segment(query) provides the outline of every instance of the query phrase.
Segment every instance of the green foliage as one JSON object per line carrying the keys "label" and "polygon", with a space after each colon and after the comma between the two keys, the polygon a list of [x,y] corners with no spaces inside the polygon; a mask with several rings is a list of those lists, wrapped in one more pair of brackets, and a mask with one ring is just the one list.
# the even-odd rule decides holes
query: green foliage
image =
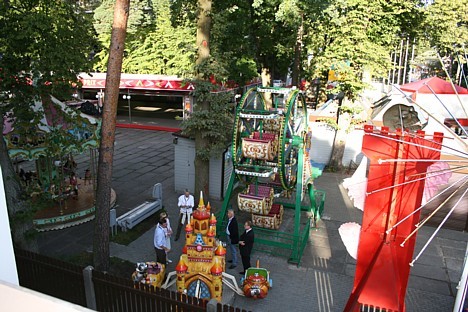
{"label": "green foliage", "polygon": [[340,114],[344,114],[347,113],[353,116],[354,115],[356,115],[362,112],[364,108],[356,106],[343,105],[339,108],[340,110]]}
{"label": "green foliage", "polygon": [[123,71],[133,73],[176,75],[180,77],[191,77],[193,74],[193,65],[195,62],[196,53],[195,40],[195,28],[191,29],[183,26],[173,26],[171,22],[170,0],[162,0],[155,3],[154,11],[156,18],[153,24],[149,26],[137,36],[133,36],[127,40],[126,49],[128,52],[123,63]]}
{"label": "green foliage", "polygon": [[77,73],[91,69],[89,58],[95,44],[94,38],[85,15],[67,1],[53,0],[17,0],[0,2],[0,66],[0,91],[9,92],[12,96],[0,106],[0,113],[7,111],[14,110],[16,118],[30,122],[34,113],[30,108],[34,99],[43,94],[53,94],[59,98],[69,98],[72,90],[72,83],[78,84]]}
{"label": "green foliage", "polygon": [[[173,16],[170,7],[171,1],[167,0],[156,1],[144,0],[131,0],[128,27],[122,71],[129,73],[175,75],[182,77],[192,77],[196,54],[195,39],[195,27],[188,27],[183,23],[175,25],[170,21]],[[100,6],[95,10],[94,25],[102,47],[96,57],[95,70],[106,72],[109,46],[112,25],[113,7],[114,0],[104,0]]]}
{"label": "green foliage", "polygon": [[[418,1],[408,1],[404,2],[396,0],[386,1],[331,0],[326,2],[316,1],[307,9],[308,21],[306,26],[308,34],[305,40],[309,55],[313,56],[309,69],[314,77],[320,77],[323,73],[327,73],[332,67],[338,67],[337,73],[341,76],[338,91],[344,91],[347,97],[354,98],[366,85],[362,80],[364,72],[369,71],[375,77],[386,77],[390,64],[390,54],[395,42],[399,41],[400,36],[406,36],[414,34],[406,25],[407,20],[420,20],[421,13],[417,6]],[[345,63],[349,66],[339,66]]]}
{"label": "green foliage", "polygon": [[[15,120],[15,132],[25,138],[33,138],[37,136],[36,127],[43,116],[43,112],[34,109],[35,103],[43,98],[50,100],[50,93],[60,99],[70,99],[74,87],[79,84],[77,73],[91,70],[90,56],[96,44],[95,36],[90,29],[88,19],[84,13],[70,1],[54,0],[11,0],[0,2],[0,92],[9,96],[0,98],[0,114],[12,113]],[[13,191],[7,195],[8,209],[11,217],[13,238],[17,245],[35,247],[31,240],[32,215],[37,207],[26,198],[22,197],[23,191],[17,179],[6,179],[7,188]],[[67,135],[67,129],[56,128],[46,137],[50,150],[56,152],[61,150],[59,146]],[[14,175],[10,159],[10,163],[4,169],[3,174],[8,177]],[[9,157],[2,141],[2,157]]]}
{"label": "green foliage", "polygon": [[[233,81],[241,85],[255,77],[265,68],[275,78],[285,78],[294,60],[294,50],[297,40],[298,27],[303,23],[304,28],[302,60],[303,68],[302,77],[316,78],[322,77],[334,66],[338,66],[341,80],[335,92],[343,91],[352,98],[368,85],[361,81],[365,72],[370,72],[373,77],[386,77],[392,61],[390,56],[402,38],[411,40],[425,38],[445,56],[449,50],[460,50],[467,35],[466,27],[467,9],[462,0],[442,0],[423,7],[424,1],[416,0],[403,1],[397,0],[281,0],[253,0],[249,2],[227,1],[214,1],[211,14],[212,24],[210,39],[210,63],[222,67],[224,72],[214,76],[217,81]],[[123,72],[177,75],[184,77],[191,77],[194,69],[193,64],[196,56],[195,35],[198,7],[197,0],[151,0],[132,0]],[[95,27],[103,46],[97,56],[99,62],[95,69],[105,72],[110,35],[113,0],[103,0],[101,5],[95,12]],[[350,65],[339,67],[343,62]]]}
{"label": "green foliage", "polygon": [[234,103],[233,99],[234,95],[231,91],[217,90],[217,87],[209,82],[197,80],[195,83],[194,97],[198,103],[209,102],[209,110],[199,110],[195,107],[194,111],[188,120],[183,121],[182,125],[183,133],[192,137],[197,133],[201,133],[202,137],[208,144],[207,149],[197,151],[197,157],[203,160],[208,160],[211,155],[216,155],[225,149],[231,138],[234,117],[233,113],[234,107]]}
{"label": "green foliage", "polygon": [[331,118],[322,118],[324,119],[320,119],[316,121],[325,123],[328,128],[335,131],[339,130],[339,126],[335,119]]}
{"label": "green foliage", "polygon": [[425,35],[429,42],[431,47],[435,47],[438,52],[442,55],[447,55],[457,53],[466,53],[466,47],[468,35],[468,6],[466,0],[438,0],[427,7],[426,14],[426,18],[424,24]]}
{"label": "green foliage", "polygon": [[[231,1],[214,1],[213,6],[213,26],[211,34],[211,52],[213,56],[219,63],[223,64],[228,72],[228,79],[242,84],[257,76],[266,67],[272,76],[284,79],[293,60],[297,29],[298,19],[288,19],[289,15],[285,13],[276,16],[282,5],[283,1],[276,0],[262,1],[253,1],[252,5],[248,2]],[[283,12],[288,11],[284,8]]]}
{"label": "green foliage", "polygon": [[107,66],[109,50],[111,35],[113,19],[113,9],[115,1],[113,0],[102,0],[101,4],[94,10],[94,14],[93,25],[96,32],[98,36],[99,43],[99,47],[97,52],[95,56],[95,63],[94,70],[105,72],[107,70]]}

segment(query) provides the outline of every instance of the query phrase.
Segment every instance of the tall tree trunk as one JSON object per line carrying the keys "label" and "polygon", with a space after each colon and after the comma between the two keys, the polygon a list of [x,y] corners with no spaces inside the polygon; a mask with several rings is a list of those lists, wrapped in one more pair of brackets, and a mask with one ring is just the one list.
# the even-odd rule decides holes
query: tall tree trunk
{"label": "tall tree trunk", "polygon": [[301,20],[301,23],[298,28],[297,37],[295,48],[295,53],[294,62],[292,70],[292,85],[295,86],[299,87],[300,85],[301,60],[302,48],[303,27],[303,23]]}
{"label": "tall tree trunk", "polygon": [[96,269],[102,271],[108,271],[109,267],[109,226],[111,194],[112,168],[114,147],[116,116],[119,93],[119,89],[126,31],[130,5],[130,0],[116,0],[114,11],[114,16],[110,47],[110,51],[107,69],[105,96],[103,108],[101,131],[101,142],[99,150],[99,156],[97,182],[96,205],[96,215],[94,231],[94,242],[93,246],[94,252],[94,264]]}
{"label": "tall tree trunk", "polygon": [[337,115],[337,120],[338,128],[336,131],[333,143],[332,153],[330,158],[329,167],[337,171],[341,170],[343,166],[342,161],[344,153],[346,143],[347,131],[349,128],[351,121],[351,115],[348,113],[341,114],[340,112],[342,100],[338,100],[340,104],[339,105]]}
{"label": "tall tree trunk", "polygon": [[[197,35],[196,42],[198,49],[198,56],[196,64],[199,65],[208,60],[210,53],[210,43],[211,18],[210,16],[211,12],[212,0],[199,0],[198,3],[199,14],[197,22]],[[209,160],[206,160],[200,157],[198,153],[206,149],[209,143],[203,138],[203,134],[200,130],[195,136],[195,147],[196,151],[195,162],[195,195],[198,195],[202,190],[206,199],[208,198],[209,192]],[[210,103],[207,101],[198,102],[194,107],[195,110],[200,111],[208,111],[210,108]],[[204,77],[202,73],[198,73],[198,78],[206,80],[210,77]]]}
{"label": "tall tree trunk", "polygon": [[32,218],[25,218],[30,210],[30,205],[25,197],[24,192],[8,153],[6,144],[2,133],[0,136],[0,166],[2,169],[3,179],[5,190],[6,200],[8,212],[12,234],[12,239],[14,246],[34,252],[38,252],[38,247],[36,239],[32,236],[27,236],[27,233],[34,228]]}
{"label": "tall tree trunk", "polygon": [[[271,86],[272,84],[271,73],[269,69],[270,68],[263,67],[261,71],[261,74],[262,86]],[[271,108],[272,108],[273,104],[272,101],[272,97],[271,93],[267,92],[266,91],[263,95],[265,102],[266,107],[264,108],[267,110]]]}

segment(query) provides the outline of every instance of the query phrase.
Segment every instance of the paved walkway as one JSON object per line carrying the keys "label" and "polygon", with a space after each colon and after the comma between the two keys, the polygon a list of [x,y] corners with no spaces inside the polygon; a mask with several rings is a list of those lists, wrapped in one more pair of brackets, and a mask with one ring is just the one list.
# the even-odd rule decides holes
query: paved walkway
{"label": "paved walkway", "polygon": [[[238,296],[225,287],[223,302],[253,311],[342,311],[352,290],[356,262],[348,254],[338,234],[338,228],[342,223],[352,221],[361,223],[362,213],[353,207],[341,185],[344,176],[336,173],[325,173],[315,181],[317,189],[326,191],[325,217],[318,225],[318,229],[312,231],[300,267],[288,264],[286,258],[254,252],[251,258],[260,260],[261,266],[270,269],[273,286],[267,298],[262,300],[252,300]],[[154,131],[118,128],[116,132],[116,138],[113,173],[113,187],[117,194],[117,216],[143,202],[149,196],[154,183],[162,182],[163,187],[163,203],[174,223],[178,213],[176,205],[178,194],[174,192],[173,162],[174,152],[171,133]],[[442,230],[413,268],[411,272],[406,299],[407,311],[452,311],[457,290],[456,286],[460,277],[468,238],[466,233],[449,230]],[[39,237],[41,252],[48,255],[57,255],[70,254],[92,249],[93,221],[64,230],[41,233]],[[152,243],[154,227],[127,246],[110,243],[111,256],[135,262],[153,260],[155,256]],[[418,235],[415,253],[420,250],[435,229],[430,227],[423,227]],[[183,243],[182,237],[178,242],[173,242],[173,251],[169,256],[175,261],[167,267],[169,271],[174,271]],[[84,171],[87,165],[87,155],[82,155],[76,159],[79,165],[78,171]],[[215,211],[221,208],[221,202],[210,202]],[[233,275],[239,277],[240,268],[227,271]]]}

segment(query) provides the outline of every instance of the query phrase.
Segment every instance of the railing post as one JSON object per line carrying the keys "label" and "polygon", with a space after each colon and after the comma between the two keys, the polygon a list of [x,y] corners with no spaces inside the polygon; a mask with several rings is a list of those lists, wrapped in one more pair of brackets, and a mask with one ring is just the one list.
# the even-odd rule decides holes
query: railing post
{"label": "railing post", "polygon": [[94,269],[92,266],[87,266],[87,267],[83,269],[83,275],[85,291],[86,301],[87,308],[91,309],[95,311],[97,310],[96,299],[96,298],[93,281],[92,280],[92,273]]}
{"label": "railing post", "polygon": [[217,307],[218,301],[216,299],[212,299],[207,303],[206,310],[208,312],[215,312],[217,311]]}

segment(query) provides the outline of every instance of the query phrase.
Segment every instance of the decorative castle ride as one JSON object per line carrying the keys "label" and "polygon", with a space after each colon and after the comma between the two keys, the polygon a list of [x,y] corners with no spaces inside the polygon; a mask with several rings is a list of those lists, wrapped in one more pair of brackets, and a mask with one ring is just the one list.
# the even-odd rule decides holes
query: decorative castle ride
{"label": "decorative castle ride", "polygon": [[163,284],[166,266],[155,262],[138,263],[135,271],[131,276],[137,288],[140,284],[169,289],[174,283],[178,292],[202,299],[215,299],[221,303],[223,292],[223,285],[227,285],[232,290],[239,295],[255,298],[265,298],[272,283],[267,270],[259,267],[255,268],[249,268],[242,279],[242,288],[237,285],[236,278],[225,272],[225,259],[226,251],[224,243],[216,238],[216,230],[217,220],[214,214],[211,214],[211,208],[209,202],[205,208],[202,194],[201,194],[198,207],[193,213],[190,222],[185,226],[186,242],[175,271],[168,273],[166,279]]}
{"label": "decorative castle ride", "polygon": [[[242,189],[237,196],[237,205],[239,210],[250,214],[256,235],[256,246],[261,245],[269,247],[287,249],[290,263],[300,264],[303,251],[308,240],[310,228],[320,219],[324,207],[325,193],[314,189],[313,179],[320,175],[321,171],[312,167],[307,152],[310,147],[310,133],[308,133],[306,104],[304,95],[300,90],[293,88],[259,87],[251,89],[244,94],[237,108],[232,143],[233,171],[218,220],[226,220],[226,214],[236,187],[240,185]],[[294,209],[294,217],[288,217],[288,223],[283,226],[286,208]],[[221,233],[227,221],[218,223],[218,232]]]}
{"label": "decorative castle ride", "polygon": [[132,278],[135,283],[147,284],[157,287],[169,288],[174,282],[170,279],[176,275],[175,283],[178,292],[203,299],[214,299],[221,301],[222,297],[223,287],[222,275],[225,270],[225,258],[226,250],[222,242],[216,239],[216,217],[210,213],[211,208],[209,202],[205,208],[202,193],[201,195],[198,207],[193,213],[191,219],[185,227],[186,237],[186,241],[175,272],[169,272],[166,282],[163,286],[163,281],[165,274],[165,265],[155,262],[137,263],[136,271],[132,274]]}
{"label": "decorative castle ride", "polygon": [[209,202],[205,208],[202,193],[201,195],[198,207],[193,213],[192,218],[185,228],[186,234],[186,242],[181,256],[176,268],[177,279],[176,282],[177,291],[197,298],[214,299],[221,301],[223,289],[222,275],[225,270],[225,258],[226,250],[222,242],[216,239],[216,217],[210,212],[211,208]]}

